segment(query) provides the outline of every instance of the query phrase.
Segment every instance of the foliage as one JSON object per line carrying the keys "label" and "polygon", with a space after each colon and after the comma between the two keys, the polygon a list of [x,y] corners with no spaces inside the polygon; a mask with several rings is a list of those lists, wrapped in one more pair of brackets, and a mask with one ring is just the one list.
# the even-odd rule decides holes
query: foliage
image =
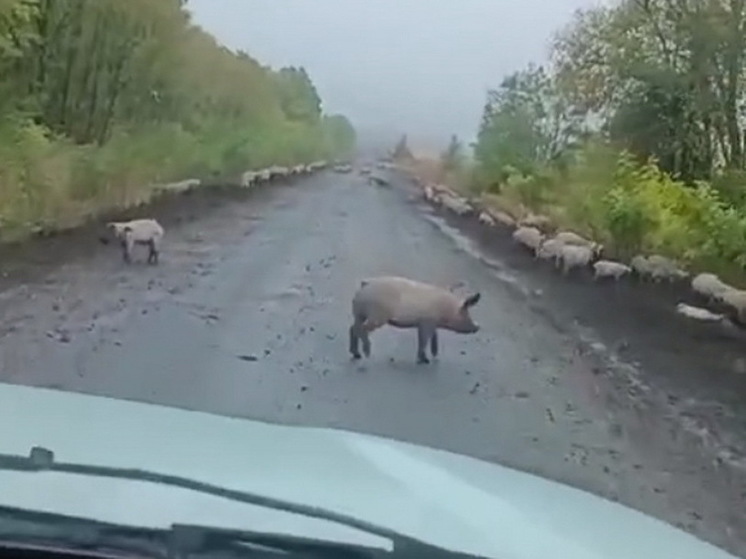
{"label": "foliage", "polygon": [[356,144],[356,131],[348,119],[342,115],[330,115],[323,118],[323,123],[326,141],[329,143],[328,152],[336,154],[343,158],[349,158]]}
{"label": "foliage", "polygon": [[497,193],[509,204],[520,204],[548,214],[560,225],[594,235],[620,257],[639,251],[664,253],[699,268],[714,270],[733,277],[746,269],[746,172],[742,110],[746,103],[746,0],[691,0],[684,2],[665,0],[622,0],[612,6],[580,11],[556,37],[547,67],[530,66],[508,77],[498,88],[488,93],[475,151],[480,187]]}
{"label": "foliage", "polygon": [[565,150],[575,145],[582,132],[579,119],[570,114],[563,99],[556,95],[552,79],[543,68],[531,65],[527,69],[508,76],[496,90],[489,90],[475,148],[475,158],[488,173],[495,176],[504,175],[506,164],[523,173],[531,173],[541,166],[561,158]]}
{"label": "foliage", "polygon": [[19,232],[38,221],[72,221],[99,209],[147,196],[147,185],[193,175],[229,174],[266,165],[304,162],[352,150],[355,142],[354,131],[344,116],[323,116],[321,99],[304,68],[265,68],[245,52],[232,52],[191,22],[183,0],[0,0],[0,136],[0,235]]}

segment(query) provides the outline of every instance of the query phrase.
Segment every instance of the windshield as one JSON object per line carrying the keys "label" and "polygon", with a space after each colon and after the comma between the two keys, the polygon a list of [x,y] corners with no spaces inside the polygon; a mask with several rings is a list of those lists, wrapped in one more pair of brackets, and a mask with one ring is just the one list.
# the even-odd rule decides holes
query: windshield
{"label": "windshield", "polygon": [[[684,541],[746,557],[746,120],[746,5],[740,0],[389,1],[215,0],[0,0],[0,408],[6,429],[0,436],[0,456],[25,460],[35,446],[52,452],[55,464],[76,464],[79,472],[0,466],[0,483],[15,489],[0,506],[100,520],[104,513],[94,500],[77,498],[85,484],[118,503],[115,523],[138,523],[132,495],[157,495],[159,519],[227,529],[226,518],[249,503],[232,499],[230,491],[282,501],[363,523],[357,532],[410,539],[444,549],[488,556],[557,551],[608,557],[653,538],[664,556]],[[318,537],[316,519],[304,509],[261,524],[259,512],[228,527]],[[207,504],[167,476],[228,491]],[[152,473],[157,480],[101,476],[88,467]],[[584,491],[598,500],[561,492],[506,467]]]}

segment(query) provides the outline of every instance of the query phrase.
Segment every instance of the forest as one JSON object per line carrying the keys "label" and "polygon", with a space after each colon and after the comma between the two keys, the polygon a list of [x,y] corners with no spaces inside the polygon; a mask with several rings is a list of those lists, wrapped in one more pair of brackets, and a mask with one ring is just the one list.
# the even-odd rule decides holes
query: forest
{"label": "forest", "polygon": [[592,236],[605,244],[611,253],[623,258],[640,252],[670,255],[692,269],[713,271],[744,285],[746,262],[746,156],[744,152],[744,110],[746,106],[746,0],[623,0],[606,7],[577,12],[570,23],[556,32],[546,64],[529,66],[509,76],[488,93],[474,149],[474,164],[460,174],[462,183],[497,200],[506,209],[528,208],[548,215],[558,225]]}
{"label": "forest", "polygon": [[327,114],[311,78],[303,67],[268,68],[245,52],[229,50],[191,20],[186,0],[0,0],[0,205],[0,240],[18,239],[36,230],[73,226],[99,213],[147,199],[153,185],[170,181],[225,176],[270,165],[291,165],[321,158],[346,157],[355,147],[355,130],[343,115]]}

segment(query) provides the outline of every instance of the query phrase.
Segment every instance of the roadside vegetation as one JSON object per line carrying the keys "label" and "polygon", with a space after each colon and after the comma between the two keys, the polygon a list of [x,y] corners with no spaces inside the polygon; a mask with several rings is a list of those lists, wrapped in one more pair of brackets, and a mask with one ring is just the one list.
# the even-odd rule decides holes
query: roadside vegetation
{"label": "roadside vegetation", "polygon": [[146,201],[154,184],[194,177],[208,179],[273,165],[289,165],[348,155],[355,146],[355,131],[345,116],[324,114],[318,93],[304,68],[269,69],[244,52],[232,52],[191,22],[187,2],[179,0],[0,0],[0,191],[0,240],[20,238],[32,231],[72,226],[101,211]]}
{"label": "roadside vegetation", "polygon": [[708,270],[746,287],[746,160],[744,141],[744,109],[746,98],[746,4],[743,0],[623,0],[610,7],[578,12],[570,24],[558,32],[546,66],[530,66],[508,77],[488,94],[471,161],[452,157],[454,140],[442,159],[438,179],[456,188],[467,189],[516,216],[530,212],[547,214],[557,226],[572,229],[604,243],[610,253],[625,259],[635,253],[656,253],[672,257],[691,270]]}

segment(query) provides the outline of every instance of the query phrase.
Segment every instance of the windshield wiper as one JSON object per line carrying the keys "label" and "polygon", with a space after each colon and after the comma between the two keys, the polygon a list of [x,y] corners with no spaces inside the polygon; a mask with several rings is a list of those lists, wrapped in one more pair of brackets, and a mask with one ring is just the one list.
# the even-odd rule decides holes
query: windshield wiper
{"label": "windshield wiper", "polygon": [[291,557],[304,557],[358,559],[391,557],[385,549],[285,535],[177,524],[165,529],[140,528],[117,525],[67,516],[5,507],[0,507],[0,549],[41,549],[71,552],[78,554],[108,556],[125,553],[164,559],[260,559],[266,557],[275,559],[281,554]]}
{"label": "windshield wiper", "polygon": [[[215,541],[229,543],[231,547],[251,543],[277,549],[277,546],[290,546],[288,553],[314,554],[319,557],[406,557],[436,559],[485,559],[471,554],[447,550],[386,528],[380,527],[353,517],[316,507],[289,502],[248,492],[230,489],[178,476],[136,469],[57,462],[52,451],[41,447],[33,447],[28,456],[0,454],[0,470],[9,470],[33,472],[50,471],[76,475],[106,477],[163,484],[224,498],[230,500],[332,522],[352,528],[390,540],[394,550],[389,553],[383,550],[303,538],[246,531],[227,530],[195,526],[175,525],[168,531],[170,539],[168,549],[182,549],[185,541],[189,546],[196,542]],[[71,521],[86,523],[81,534],[89,534],[92,527],[106,527],[106,532],[94,532],[94,538],[99,541],[102,533],[112,534],[112,530],[128,530],[121,527],[78,520]]]}

